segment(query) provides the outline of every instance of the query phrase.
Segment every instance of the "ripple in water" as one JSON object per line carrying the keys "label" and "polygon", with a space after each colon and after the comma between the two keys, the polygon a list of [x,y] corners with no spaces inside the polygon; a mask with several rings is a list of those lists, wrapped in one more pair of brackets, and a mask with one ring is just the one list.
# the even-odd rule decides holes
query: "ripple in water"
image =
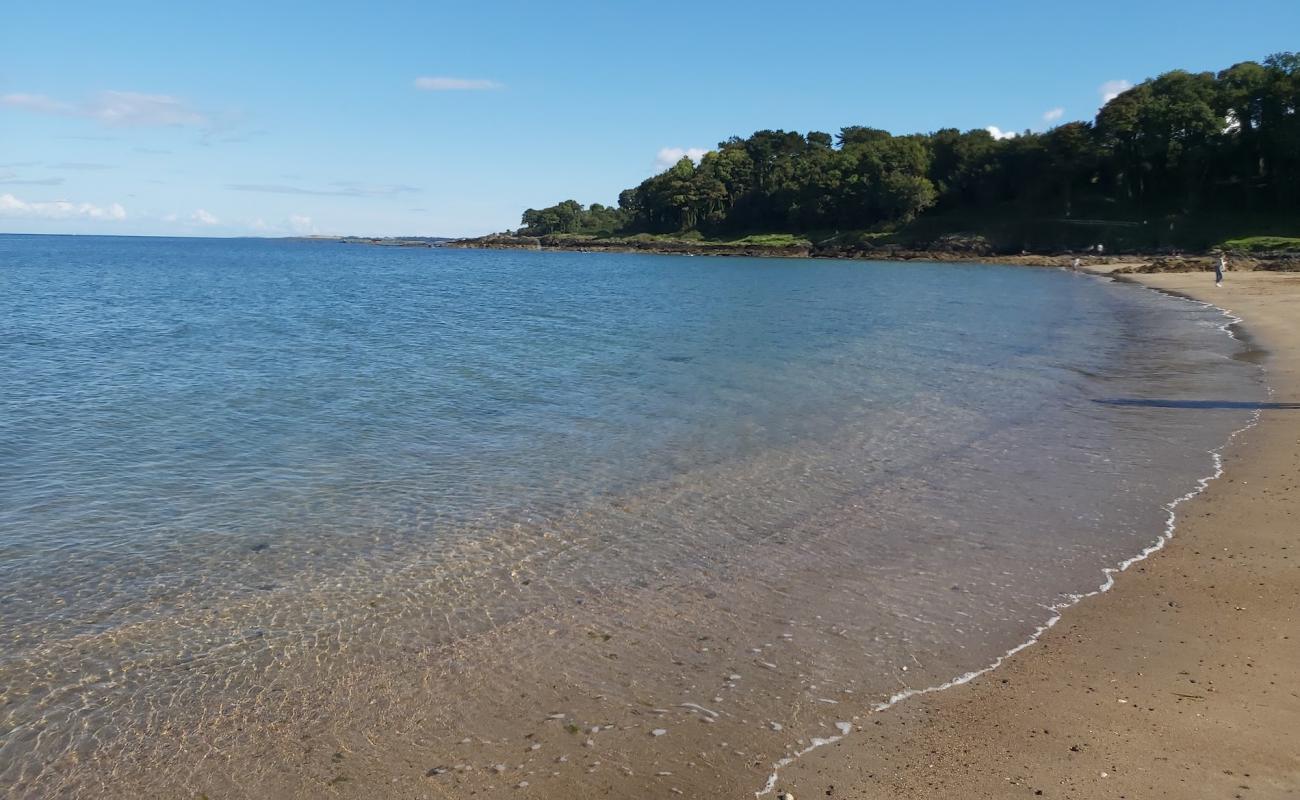
{"label": "ripple in water", "polygon": [[1211,308],[1066,273],[999,267],[360,248],[295,242],[4,236],[0,243],[0,782],[15,797],[209,796],[213,797],[448,796],[525,784],[533,792],[605,791],[612,796],[753,791],[775,760],[843,730],[883,698],[982,666],[1029,634],[1063,596],[1096,587],[1103,569],[1148,546],[1163,530],[1163,505],[1211,470],[1208,452],[1244,423],[1264,391]]}

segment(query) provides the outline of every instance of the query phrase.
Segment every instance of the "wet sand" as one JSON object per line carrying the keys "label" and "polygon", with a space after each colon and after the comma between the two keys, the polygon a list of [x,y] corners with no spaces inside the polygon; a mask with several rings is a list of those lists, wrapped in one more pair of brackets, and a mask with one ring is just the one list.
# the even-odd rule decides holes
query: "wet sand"
{"label": "wet sand", "polygon": [[[1273,394],[1254,427],[1242,432],[1223,451],[1224,475],[1178,509],[1177,529],[1169,546],[1121,574],[1113,590],[1072,607],[1038,642],[965,685],[915,698],[859,721],[852,736],[809,753],[780,772],[774,789],[801,798],[1300,798],[1300,405],[1300,274],[1232,273],[1218,290],[1207,273],[1127,275],[1147,286],[1214,303],[1241,318],[1244,333],[1267,353],[1262,358]],[[1196,414],[1196,408],[1170,408],[1169,413]]]}

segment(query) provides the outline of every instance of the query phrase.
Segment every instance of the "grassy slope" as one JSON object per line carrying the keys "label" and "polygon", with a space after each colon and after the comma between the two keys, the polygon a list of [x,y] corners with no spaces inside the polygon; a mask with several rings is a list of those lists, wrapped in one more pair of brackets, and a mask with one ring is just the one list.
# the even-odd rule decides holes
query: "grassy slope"
{"label": "grassy slope", "polygon": [[1264,236],[1253,236],[1223,241],[1221,246],[1225,249],[1250,253],[1285,251],[1300,251],[1300,237]]}

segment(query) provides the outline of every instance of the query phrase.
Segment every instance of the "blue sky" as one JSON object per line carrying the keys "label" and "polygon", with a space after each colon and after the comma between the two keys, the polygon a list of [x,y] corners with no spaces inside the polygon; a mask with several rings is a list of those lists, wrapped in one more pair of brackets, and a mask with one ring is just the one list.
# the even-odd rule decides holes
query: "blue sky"
{"label": "blue sky", "polygon": [[1108,82],[1137,81],[1172,68],[1211,70],[1300,46],[1300,4],[1293,0],[1142,2],[845,3],[695,2],[441,3],[431,2],[10,3],[0,15],[0,232],[214,235],[358,234],[363,235],[472,235],[516,226],[521,209],[565,200],[614,203],[618,192],[652,174],[661,158],[764,128],[833,131],[862,123],[904,134],[946,127],[1022,130],[1094,116]]}

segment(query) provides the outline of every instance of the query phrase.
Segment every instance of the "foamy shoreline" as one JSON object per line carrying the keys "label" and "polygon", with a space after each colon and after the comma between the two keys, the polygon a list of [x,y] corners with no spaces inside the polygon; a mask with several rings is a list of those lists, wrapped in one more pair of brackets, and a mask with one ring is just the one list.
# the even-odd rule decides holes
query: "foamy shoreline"
{"label": "foamy shoreline", "polygon": [[[775,790],[819,795],[878,797],[1017,797],[1026,795],[1086,797],[1217,796],[1243,786],[1287,794],[1300,789],[1300,698],[1295,690],[1300,648],[1284,631],[1296,629],[1297,613],[1294,539],[1300,422],[1289,402],[1297,397],[1300,330],[1300,276],[1231,272],[1224,288],[1216,289],[1204,274],[1127,275],[1136,283],[1219,308],[1229,317],[1226,333],[1241,322],[1270,350],[1267,374],[1273,395],[1213,456],[1214,473],[1168,506],[1170,520],[1161,539],[1111,572],[1099,589],[1058,608],[1033,637],[987,667],[936,687],[902,694],[877,709],[889,708],[908,696],[927,695],[875,718],[855,735],[781,765],[759,795]],[[1220,672],[1246,662],[1226,692],[1203,674],[1217,659]],[[1234,574],[1246,556],[1263,579],[1251,584]],[[1184,597],[1190,580],[1217,595]],[[1177,523],[1178,544],[1150,562],[1144,561],[1171,540]],[[1112,590],[1106,598],[1075,606],[1079,600]],[[1249,747],[1224,742],[1248,733]],[[1142,564],[1116,584],[1113,575]],[[1270,674],[1259,668],[1265,660],[1278,670]]]}

